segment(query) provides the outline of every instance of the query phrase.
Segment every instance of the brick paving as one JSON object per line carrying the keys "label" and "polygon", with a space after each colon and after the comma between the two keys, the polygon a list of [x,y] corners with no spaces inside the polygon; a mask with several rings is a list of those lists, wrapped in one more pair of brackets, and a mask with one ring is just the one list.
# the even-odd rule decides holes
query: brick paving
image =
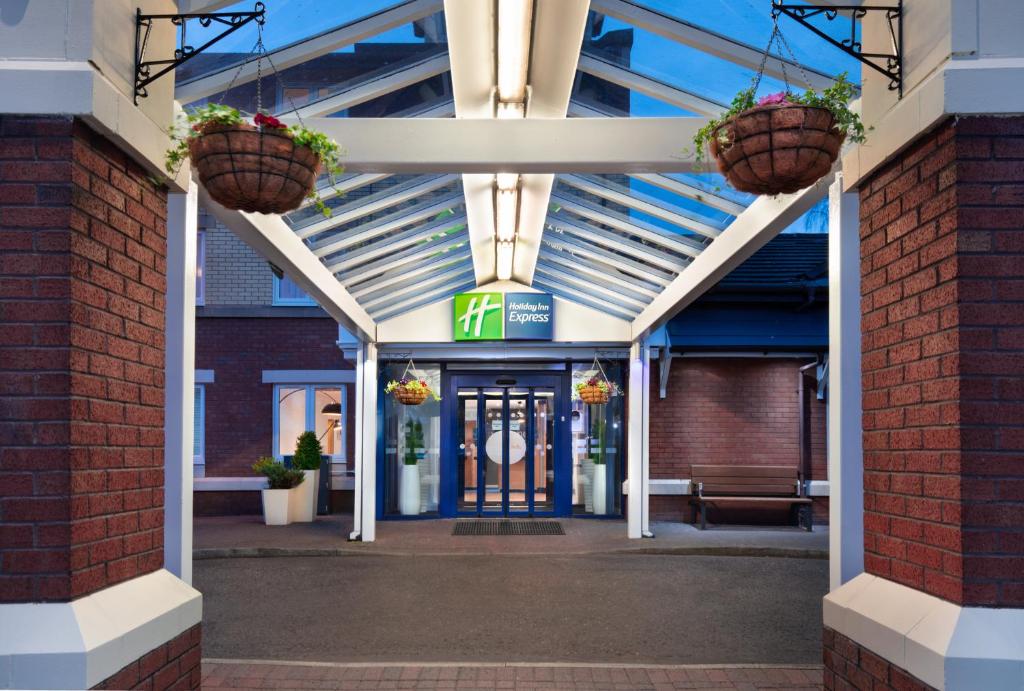
{"label": "brick paving", "polygon": [[656,690],[697,689],[736,690],[785,689],[789,691],[822,690],[822,667],[814,665],[794,666],[750,665],[718,666],[694,665],[609,665],[453,664],[391,665],[324,663],[303,663],[208,659],[203,661],[203,688],[230,691],[237,689],[425,689],[491,690],[498,689],[522,690],[545,689],[581,690],[598,689],[647,689]]}

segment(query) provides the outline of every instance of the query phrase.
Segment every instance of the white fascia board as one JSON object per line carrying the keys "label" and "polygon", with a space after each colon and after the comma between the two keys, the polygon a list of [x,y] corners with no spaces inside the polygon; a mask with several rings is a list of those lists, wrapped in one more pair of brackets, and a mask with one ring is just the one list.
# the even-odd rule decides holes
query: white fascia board
{"label": "white fascia board", "polygon": [[211,477],[195,478],[193,485],[194,491],[199,492],[232,491],[259,491],[268,487],[267,478],[255,476],[240,476],[238,477]]}
{"label": "white fascia board", "polygon": [[156,123],[89,62],[30,60],[0,60],[0,92],[5,95],[0,101],[0,114],[49,114],[80,117],[101,134],[109,138],[151,174],[167,181],[172,192],[183,192],[188,190],[188,165],[184,167],[171,179],[164,168],[165,153],[171,144],[166,129],[174,113],[167,113],[168,123]]}
{"label": "white fascia board", "polygon": [[470,247],[474,268],[474,275],[478,286],[496,279],[495,213],[493,199],[494,176],[490,173],[478,173],[462,175]]}
{"label": "white fascia board", "polygon": [[[764,57],[764,50],[703,28],[623,0],[592,0],[591,7],[595,12],[608,15],[632,25],[755,71]],[[809,67],[772,54],[765,63],[765,73],[778,79],[788,78],[792,83],[805,87],[812,87],[819,90],[832,84],[832,77]],[[807,79],[803,80],[803,74],[807,74]]]}
{"label": "white fascia board", "polygon": [[494,3],[475,0],[444,0],[444,8],[455,112],[457,118],[494,118],[494,106],[492,95],[496,82],[496,40]]}
{"label": "white fascia board", "polygon": [[565,118],[575,78],[590,5],[589,0],[535,0],[532,38],[530,50],[529,85],[530,89],[525,118]]}
{"label": "white fascia board", "polygon": [[1024,688],[1024,609],[962,607],[934,596],[874,575],[861,574],[824,597],[822,623],[937,689],[980,689],[999,691]]}
{"label": "white fascia board", "polygon": [[554,179],[554,174],[526,174],[521,176],[518,232],[515,244],[515,251],[513,259],[513,278],[527,285],[531,285],[542,242]]}
{"label": "white fascia board", "polygon": [[200,185],[200,203],[219,221],[264,257],[282,270],[340,324],[363,341],[373,341],[376,336],[376,323],[345,288],[291,229],[280,216],[249,213],[227,209],[211,199]]}
{"label": "white fascia board", "polygon": [[369,101],[448,71],[450,69],[449,56],[445,53],[421,61],[382,77],[374,77],[345,89],[340,92],[312,102],[293,111],[290,103],[284,104],[278,115],[294,112],[303,118],[325,116]]}
{"label": "white fascia board", "polygon": [[653,496],[686,496],[691,494],[690,487],[691,483],[689,478],[683,478],[679,479],[650,479],[648,482],[649,494]]}
{"label": "white fascia board", "polygon": [[747,259],[826,195],[838,166],[830,173],[813,185],[796,193],[774,197],[760,196],[740,215],[674,279],[672,283],[637,316],[633,323],[633,340],[639,340],[668,321]]}
{"label": "white fascia board", "polygon": [[614,64],[586,55],[581,55],[579,61],[579,70],[608,82],[646,95],[655,99],[703,116],[716,117],[726,110],[726,105],[704,98],[699,95],[667,84]]}
{"label": "white fascia board", "polygon": [[272,383],[285,384],[289,383],[304,384],[333,384],[352,383],[356,380],[354,370],[262,370],[262,383]]}
{"label": "white fascia board", "polygon": [[[443,0],[409,0],[359,20],[269,52],[277,72],[307,61],[424,17],[442,10]],[[181,103],[190,103],[225,90],[233,79],[236,86],[255,80],[257,71],[257,61],[251,61],[240,67],[237,63],[203,77],[176,85],[175,96]]]}
{"label": "white fascia board", "polygon": [[[707,121],[703,118],[651,118],[520,119],[516,120],[443,118],[305,118],[306,126],[319,130],[346,147],[345,166],[351,172],[408,174],[477,173],[493,175],[497,171],[525,173],[606,173],[693,172],[693,154],[680,152],[680,142],[688,141]],[[281,118],[290,125],[298,121],[291,118]]]}
{"label": "white fascia board", "polygon": [[199,623],[202,617],[202,594],[166,570],[162,569],[107,588],[70,602],[9,604],[0,604],[0,683],[6,688],[80,689],[93,687],[131,663]]}

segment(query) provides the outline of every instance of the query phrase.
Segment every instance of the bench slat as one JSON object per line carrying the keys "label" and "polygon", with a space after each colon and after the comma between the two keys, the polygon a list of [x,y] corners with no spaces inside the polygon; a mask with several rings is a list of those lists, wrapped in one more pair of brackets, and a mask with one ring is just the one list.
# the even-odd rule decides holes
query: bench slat
{"label": "bench slat", "polygon": [[778,477],[795,478],[799,476],[798,468],[787,466],[752,466],[748,465],[738,466],[704,465],[691,465],[691,478],[702,477]]}
{"label": "bench slat", "polygon": [[740,496],[721,496],[703,497],[695,496],[691,498],[692,502],[710,503],[727,502],[760,502],[790,504],[811,504],[813,499],[805,497],[770,497]]}
{"label": "bench slat", "polygon": [[703,486],[703,495],[769,495],[784,496],[797,494],[795,483],[781,484],[766,484],[752,485],[730,484],[704,481]]}

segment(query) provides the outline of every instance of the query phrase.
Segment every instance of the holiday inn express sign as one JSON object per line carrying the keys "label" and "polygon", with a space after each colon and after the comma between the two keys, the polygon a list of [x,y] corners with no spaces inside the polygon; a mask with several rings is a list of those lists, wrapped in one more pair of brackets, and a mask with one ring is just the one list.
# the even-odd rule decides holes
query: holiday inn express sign
{"label": "holiday inn express sign", "polygon": [[553,340],[553,303],[551,294],[539,293],[479,293],[459,293],[454,296],[453,334],[455,341],[532,340]]}

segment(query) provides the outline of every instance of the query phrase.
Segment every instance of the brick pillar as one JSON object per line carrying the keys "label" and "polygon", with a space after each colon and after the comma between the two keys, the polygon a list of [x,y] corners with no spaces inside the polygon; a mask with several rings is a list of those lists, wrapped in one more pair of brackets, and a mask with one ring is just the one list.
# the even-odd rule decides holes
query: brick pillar
{"label": "brick pillar", "polygon": [[[136,163],[78,119],[58,117],[0,116],[0,603],[67,602],[160,570],[163,565],[163,494],[164,315],[167,194]],[[173,681],[198,675],[198,647],[189,669],[179,669]],[[186,638],[198,645],[198,630]]]}
{"label": "brick pillar", "polygon": [[[865,566],[867,573],[962,607],[1024,608],[1024,117],[968,117],[944,121],[860,184],[862,284]],[[861,689],[865,669],[882,669],[856,650],[865,645],[826,630],[826,681],[846,681]]]}

